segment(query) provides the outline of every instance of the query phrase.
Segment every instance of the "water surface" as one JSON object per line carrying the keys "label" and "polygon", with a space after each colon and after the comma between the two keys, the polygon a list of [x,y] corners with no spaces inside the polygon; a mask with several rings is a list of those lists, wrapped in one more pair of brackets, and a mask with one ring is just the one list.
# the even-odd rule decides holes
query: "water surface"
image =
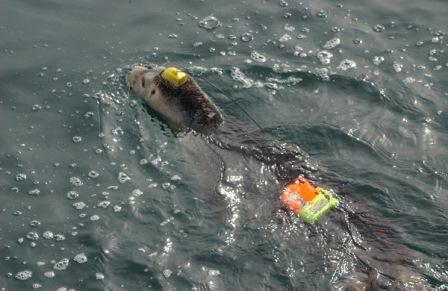
{"label": "water surface", "polygon": [[[448,290],[447,225],[448,102],[446,33],[448,26],[445,1],[274,1],[50,1],[4,0],[0,5],[0,209],[0,290],[117,290],[174,289],[217,290],[338,290],[354,278],[363,280],[371,267],[388,276],[401,259],[407,270],[420,276],[433,290]],[[189,71],[230,120],[239,120],[241,130],[224,133],[222,139],[247,147],[243,150],[221,148],[198,136],[175,137],[166,124],[123,87],[123,68],[136,63],[152,65],[175,65]],[[291,164],[270,162],[257,156],[257,147],[267,147],[276,141],[290,145],[267,157],[287,157],[299,146],[318,169],[314,177],[338,192],[343,206],[312,227],[280,210],[277,195],[292,173]]]}

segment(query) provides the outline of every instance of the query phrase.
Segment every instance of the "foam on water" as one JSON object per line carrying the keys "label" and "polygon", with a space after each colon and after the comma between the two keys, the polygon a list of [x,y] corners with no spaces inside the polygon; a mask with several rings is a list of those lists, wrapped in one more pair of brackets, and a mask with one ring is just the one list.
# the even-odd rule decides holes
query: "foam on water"
{"label": "foam on water", "polygon": [[350,69],[355,69],[357,66],[356,62],[352,60],[348,59],[343,59],[337,68],[342,71],[346,71]]}
{"label": "foam on water", "polygon": [[263,63],[266,62],[266,58],[265,56],[261,54],[256,51],[252,51],[250,57],[251,55],[251,59],[257,62]]}
{"label": "foam on water", "polygon": [[15,276],[15,278],[22,281],[27,280],[31,278],[33,274],[32,271],[26,270],[18,272]]}
{"label": "foam on water", "polygon": [[322,65],[326,65],[330,64],[331,60],[331,59],[333,56],[333,54],[329,52],[324,50],[325,51],[319,51],[317,54],[317,56]]}
{"label": "foam on water", "polygon": [[340,38],[334,37],[336,38],[333,38],[327,41],[322,47],[325,49],[332,49],[338,46],[341,42]]}
{"label": "foam on water", "polygon": [[253,86],[254,82],[253,80],[245,76],[245,74],[237,67],[233,67],[231,70],[231,75],[232,79],[240,83],[241,83],[243,88],[249,88]]}
{"label": "foam on water", "polygon": [[80,253],[76,255],[75,255],[73,259],[76,262],[80,264],[88,263],[87,262],[88,260],[86,255],[84,254],[86,253]]}
{"label": "foam on water", "polygon": [[68,258],[64,258],[54,264],[53,268],[58,271],[62,271],[67,269],[69,265],[69,260]]}

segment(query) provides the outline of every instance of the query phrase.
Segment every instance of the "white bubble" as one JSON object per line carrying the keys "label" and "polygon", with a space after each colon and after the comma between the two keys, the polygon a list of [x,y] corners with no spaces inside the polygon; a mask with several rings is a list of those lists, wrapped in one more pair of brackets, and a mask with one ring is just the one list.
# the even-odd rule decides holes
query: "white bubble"
{"label": "white bubble", "polygon": [[55,276],[55,275],[54,271],[48,271],[43,274],[43,275],[48,278],[54,278]]}
{"label": "white bubble", "polygon": [[199,26],[207,30],[211,30],[215,29],[220,26],[221,26],[221,23],[215,16],[211,15],[206,17],[199,22]]}
{"label": "white bubble", "polygon": [[36,232],[28,232],[26,236],[27,239],[30,240],[34,241],[39,239],[39,234]]}
{"label": "white bubble", "polygon": [[18,272],[15,276],[16,279],[21,280],[27,280],[31,278],[32,276],[32,271],[26,270]]}
{"label": "white bubble", "polygon": [[380,24],[375,24],[377,25],[374,25],[372,29],[376,32],[382,32],[386,29],[385,26],[384,26]]}
{"label": "white bubble", "polygon": [[94,113],[90,111],[88,113],[87,111],[84,115],[84,118],[87,119],[88,119],[94,116]]}
{"label": "white bubble", "polygon": [[338,46],[341,42],[342,41],[338,38],[336,37],[334,38],[333,38],[327,41],[323,46],[323,48],[328,49],[332,49]]}
{"label": "white bubble", "polygon": [[355,69],[357,66],[356,62],[352,60],[347,59],[343,59],[340,64],[337,68],[342,71],[345,71],[349,69]]}
{"label": "white bubble", "polygon": [[56,234],[55,236],[55,240],[58,241],[64,241],[66,239],[64,235],[60,234]]}
{"label": "white bubble", "polygon": [[403,81],[403,83],[408,84],[410,84],[416,82],[416,79],[411,77],[406,77]]}
{"label": "white bubble", "polygon": [[125,134],[124,133],[123,129],[121,127],[117,127],[113,129],[112,128],[111,133],[116,136],[121,135]]}
{"label": "white bubble", "polygon": [[92,178],[96,178],[99,177],[99,173],[93,170],[89,172],[88,175],[88,176]]}
{"label": "white bubble", "polygon": [[96,205],[101,208],[106,208],[110,205],[110,201],[106,200],[102,200],[104,201],[101,201]]}
{"label": "white bubble", "polygon": [[203,45],[203,42],[196,42],[194,43],[193,44],[194,49],[195,48],[199,47]]}
{"label": "white bubble", "polygon": [[354,44],[362,44],[363,42],[363,40],[359,38],[355,38],[353,41]]}
{"label": "white bubble", "polygon": [[322,18],[326,18],[327,16],[326,12],[323,10],[319,10],[316,14],[317,17]]}
{"label": "white bubble", "polygon": [[76,256],[72,259],[76,262],[80,264],[83,264],[87,262],[88,260],[86,255],[84,254],[86,253],[80,253],[76,255],[74,255]]}
{"label": "white bubble", "polygon": [[254,37],[251,33],[247,32],[243,33],[241,36],[241,40],[244,42],[249,42],[253,40],[254,38]]}
{"label": "white bubble", "polygon": [[82,202],[76,202],[72,204],[75,209],[80,210],[84,209],[86,206],[86,204],[85,203],[81,201]]}
{"label": "white bubble", "polygon": [[144,194],[143,193],[140,189],[134,189],[132,192],[132,196],[134,196],[138,197]]}
{"label": "white bubble", "polygon": [[172,274],[173,272],[170,270],[169,269],[165,269],[163,272],[164,276],[167,278],[169,278]]}
{"label": "white bubble", "polygon": [[43,238],[48,239],[53,239],[54,237],[54,236],[53,232],[49,231],[46,231],[42,234]]}
{"label": "white bubble", "polygon": [[61,271],[67,269],[67,268],[69,264],[69,260],[68,258],[65,258],[61,259],[61,260],[54,264],[53,268],[56,270]]}
{"label": "white bubble", "polygon": [[397,72],[397,73],[402,71],[403,66],[404,65],[396,62],[394,62],[393,65],[394,71]]}
{"label": "white bubble", "polygon": [[18,173],[16,176],[16,181],[25,181],[27,177],[27,175],[23,173]]}
{"label": "white bubble", "polygon": [[74,186],[79,187],[83,185],[83,184],[82,180],[78,177],[71,177],[70,179],[70,183]]}
{"label": "white bubble", "polygon": [[32,110],[34,111],[38,111],[42,109],[42,106],[38,104],[36,104],[32,106]]}
{"label": "white bubble", "polygon": [[264,63],[262,62],[266,62],[266,57],[263,55],[255,51],[252,51],[250,57],[251,55],[251,59],[257,62]]}
{"label": "white bubble", "polygon": [[321,79],[325,81],[329,81],[330,79],[329,72],[327,68],[316,68],[315,70],[317,77],[318,75]]}
{"label": "white bubble", "polygon": [[124,183],[125,183],[130,180],[132,179],[127,175],[127,174],[123,172],[119,172],[118,177],[119,182],[123,184]]}
{"label": "white bubble", "polygon": [[70,200],[73,200],[79,197],[79,193],[75,191],[72,190],[68,192],[67,193],[66,197]]}
{"label": "white bubble", "polygon": [[38,196],[40,194],[40,190],[36,188],[37,189],[33,189],[28,192],[29,195]]}
{"label": "white bubble", "polygon": [[32,227],[36,227],[42,224],[41,223],[41,222],[37,220],[33,220],[31,221],[30,221],[29,225]]}
{"label": "white bubble", "polygon": [[168,182],[166,182],[162,184],[162,188],[165,190],[174,190],[175,188],[175,186]]}
{"label": "white bubble", "polygon": [[233,80],[240,82],[244,85],[241,86],[244,88],[248,88],[252,87],[254,82],[252,79],[248,78],[242,73],[240,69],[236,67],[232,67],[231,72],[231,76]]}
{"label": "white bubble", "polygon": [[292,39],[292,38],[289,34],[285,34],[279,38],[279,42],[283,43],[288,41]]}
{"label": "white bubble", "polygon": [[97,280],[102,280],[106,277],[101,273],[96,273],[95,276]]}
{"label": "white bubble", "polygon": [[323,50],[324,51],[319,51],[317,54],[317,56],[320,61],[323,65],[328,65],[329,63],[330,65],[331,59],[333,56],[333,54],[327,51]]}
{"label": "white bubble", "polygon": [[296,29],[295,28],[294,26],[289,24],[285,24],[284,26],[284,30],[287,31],[292,32]]}
{"label": "white bubble", "polygon": [[82,141],[82,137],[80,136],[74,136],[73,135],[72,140],[74,143],[78,143]]}
{"label": "white bubble", "polygon": [[91,221],[98,221],[100,218],[100,216],[98,215],[92,215],[90,218]]}
{"label": "white bubble", "polygon": [[374,56],[373,61],[374,65],[376,65],[377,66],[383,62],[384,62],[385,58],[382,56]]}
{"label": "white bubble", "polygon": [[122,207],[118,205],[114,205],[113,209],[115,213],[116,212],[120,212],[122,208]]}
{"label": "white bubble", "polygon": [[210,269],[208,272],[209,275],[212,276],[216,276],[220,275],[220,271],[215,269]]}
{"label": "white bubble", "polygon": [[440,38],[436,36],[437,37],[433,37],[431,40],[432,43],[438,43],[440,40]]}

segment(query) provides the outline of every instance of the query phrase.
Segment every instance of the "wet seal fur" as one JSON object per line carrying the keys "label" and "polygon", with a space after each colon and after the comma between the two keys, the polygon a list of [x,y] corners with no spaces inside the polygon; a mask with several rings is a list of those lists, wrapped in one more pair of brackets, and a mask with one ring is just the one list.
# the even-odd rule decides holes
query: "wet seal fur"
{"label": "wet seal fur", "polygon": [[206,94],[193,79],[189,76],[187,82],[179,86],[175,86],[161,76],[164,68],[160,67],[153,69],[148,69],[144,67],[136,66],[131,71],[126,77],[128,87],[143,97],[146,103],[153,109],[169,120],[171,128],[175,131],[183,131],[187,129],[192,129],[197,132],[207,134],[212,132],[218,128],[223,121],[222,114]]}

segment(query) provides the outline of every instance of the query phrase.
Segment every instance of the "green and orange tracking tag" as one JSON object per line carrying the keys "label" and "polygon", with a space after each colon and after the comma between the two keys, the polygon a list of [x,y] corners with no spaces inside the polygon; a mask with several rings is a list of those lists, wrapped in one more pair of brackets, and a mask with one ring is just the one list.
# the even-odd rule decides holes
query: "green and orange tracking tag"
{"label": "green and orange tracking tag", "polygon": [[322,217],[330,210],[338,206],[339,202],[337,198],[328,190],[319,187],[315,187],[308,182],[303,176],[299,176],[295,181],[287,185],[282,191],[280,195],[280,200],[287,209],[299,215],[302,220],[308,223],[313,223]]}
{"label": "green and orange tracking tag", "polygon": [[176,87],[182,85],[188,81],[188,75],[177,68],[173,67],[167,67],[161,74],[162,78],[166,80]]}

